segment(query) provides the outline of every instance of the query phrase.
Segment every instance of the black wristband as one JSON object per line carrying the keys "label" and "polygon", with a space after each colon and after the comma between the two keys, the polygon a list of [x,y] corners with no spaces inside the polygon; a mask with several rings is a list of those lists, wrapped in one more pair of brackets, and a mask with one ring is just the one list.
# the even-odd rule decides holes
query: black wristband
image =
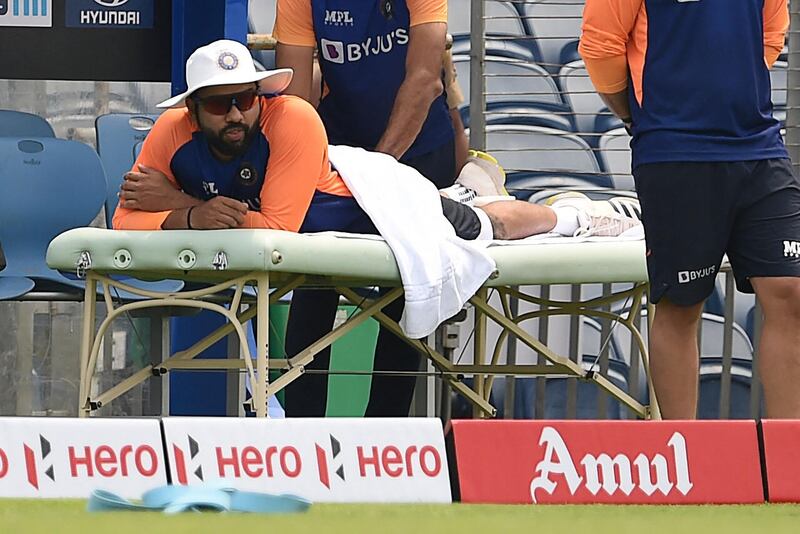
{"label": "black wristband", "polygon": [[187,214],[187,229],[193,229],[192,224],[191,226],[191,221],[190,216],[191,218],[191,213],[195,206],[192,206],[188,209]]}

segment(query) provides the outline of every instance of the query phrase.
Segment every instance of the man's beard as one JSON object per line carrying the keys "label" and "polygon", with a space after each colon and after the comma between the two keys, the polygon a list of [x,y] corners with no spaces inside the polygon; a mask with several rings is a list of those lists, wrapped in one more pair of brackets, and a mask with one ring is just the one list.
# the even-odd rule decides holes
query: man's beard
{"label": "man's beard", "polygon": [[[239,157],[246,153],[257,131],[256,124],[250,127],[243,123],[239,123],[229,125],[224,128],[218,133],[206,128],[203,129],[209,144],[221,154],[232,159]],[[232,142],[225,141],[224,137],[227,132],[242,130],[245,133],[240,141]]]}

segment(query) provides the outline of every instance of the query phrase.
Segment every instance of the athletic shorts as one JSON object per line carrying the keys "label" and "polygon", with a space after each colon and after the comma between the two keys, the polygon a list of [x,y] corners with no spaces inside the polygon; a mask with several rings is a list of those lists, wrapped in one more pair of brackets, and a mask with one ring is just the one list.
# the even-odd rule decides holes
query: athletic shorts
{"label": "athletic shorts", "polygon": [[800,276],[800,185],[787,158],[754,161],[732,162],[672,162],[645,164],[634,169],[633,173],[641,206],[647,246],[647,260],[652,302],[657,302],[663,297],[678,305],[689,306],[703,301],[712,293],[723,255],[727,253],[739,291],[752,293],[751,277]]}
{"label": "athletic shorts", "polygon": [[[361,208],[353,197],[338,196],[316,191],[304,221],[300,229],[301,233],[333,231],[368,234],[379,234],[368,215]],[[444,197],[440,197],[444,216],[452,225],[457,236],[466,240],[491,240],[493,236],[493,229],[488,215],[481,209],[468,206]]]}

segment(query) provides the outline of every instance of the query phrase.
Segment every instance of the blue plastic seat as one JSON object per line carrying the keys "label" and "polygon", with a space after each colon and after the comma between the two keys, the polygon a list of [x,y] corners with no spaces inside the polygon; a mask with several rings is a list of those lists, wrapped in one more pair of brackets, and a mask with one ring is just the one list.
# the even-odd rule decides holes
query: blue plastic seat
{"label": "blue plastic seat", "polygon": [[95,151],[83,143],[52,138],[0,138],[0,189],[5,193],[0,196],[0,240],[3,244],[8,266],[0,273],[1,278],[17,278],[15,290],[0,294],[0,299],[20,297],[19,288],[27,286],[34,289],[26,279],[48,288],[52,286],[59,291],[82,288],[82,282],[70,279],[51,269],[45,263],[46,250],[51,240],[62,232],[75,227],[88,226],[100,211],[105,197],[106,183],[102,165]]}
{"label": "blue plastic seat", "polygon": [[[488,37],[508,37],[525,38],[529,36],[527,26],[521,17],[513,2],[497,0],[484,2],[484,21],[485,29],[484,34]],[[471,35],[471,0],[448,0],[448,16],[447,31],[456,39]],[[262,0],[251,0],[251,4],[255,1],[261,2]]]}
{"label": "blue plastic seat", "polygon": [[635,188],[633,177],[631,173],[631,160],[630,137],[624,128],[618,128],[605,132],[600,136],[598,149],[599,159],[605,172],[608,173],[615,188],[625,190],[633,191]]}
{"label": "blue plastic seat", "polygon": [[[486,96],[486,102],[507,101],[537,103],[556,104],[560,105],[564,104],[559,88],[550,74],[543,68],[537,64],[518,59],[504,57],[486,56],[484,62],[484,69]],[[465,96],[470,94],[470,57],[463,55],[453,55],[453,62],[456,69],[458,82]]]}
{"label": "blue plastic seat", "polygon": [[34,114],[18,111],[0,109],[0,137],[17,137],[21,136],[40,137],[55,137],[54,131],[51,125],[44,118]]}
{"label": "blue plastic seat", "polygon": [[[485,117],[486,124],[511,124],[539,126],[570,132],[574,130],[571,111],[565,104],[534,103],[526,102],[501,101],[503,102],[487,102]],[[460,109],[463,125],[468,128],[470,124],[470,114],[469,105]]]}
{"label": "blue plastic seat", "polygon": [[106,224],[110,229],[113,214],[118,204],[118,193],[124,174],[131,170],[135,157],[135,146],[143,142],[153,125],[158,115],[119,113],[98,116],[95,123],[96,130],[97,150],[104,167],[108,184],[108,188],[105,202]]}
{"label": "blue plastic seat", "polygon": [[528,200],[535,191],[559,189],[584,191],[611,187],[610,179],[602,174],[555,172],[524,171],[526,172],[515,172],[507,174],[505,188],[519,200]]}
{"label": "blue plastic seat", "polygon": [[562,64],[562,55],[565,49],[572,51],[581,34],[582,14],[585,0],[530,0],[519,4],[521,15],[529,35],[533,36],[541,52],[543,60],[543,66],[552,73],[557,73]]}
{"label": "blue plastic seat", "polygon": [[[501,57],[534,63],[541,62],[541,57],[535,44],[532,40],[528,40],[510,37],[486,37],[484,40],[484,55],[488,57]],[[469,56],[471,48],[470,36],[466,35],[454,38],[451,50],[452,55]]]}
{"label": "blue plastic seat", "polygon": [[532,171],[560,173],[600,174],[600,167],[593,152],[586,142],[576,135],[550,128],[515,124],[513,125],[487,125],[486,130],[486,149],[496,157],[507,172],[522,171]]}
{"label": "blue plastic seat", "polygon": [[[733,358],[731,362],[731,377],[728,410],[729,408],[728,419],[751,419],[759,417],[764,413],[763,404],[763,395],[759,400],[758,414],[751,414],[752,360]],[[698,406],[698,419],[720,419],[720,398],[722,386],[722,371],[723,361],[721,357],[703,357],[700,362],[699,377]]]}

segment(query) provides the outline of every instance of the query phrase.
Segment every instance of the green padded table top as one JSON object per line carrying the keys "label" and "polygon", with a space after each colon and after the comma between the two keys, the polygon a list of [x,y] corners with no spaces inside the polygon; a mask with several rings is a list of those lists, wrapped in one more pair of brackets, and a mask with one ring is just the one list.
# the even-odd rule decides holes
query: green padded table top
{"label": "green padded table top", "polygon": [[[391,250],[382,239],[371,236],[347,236],[332,233],[300,234],[276,230],[257,230],[247,229],[192,231],[123,231],[93,228],[79,228],[62,233],[51,242],[47,252],[47,262],[50,268],[74,273],[82,253],[89,252],[92,271],[103,274],[122,274],[145,279],[167,278],[206,281],[218,281],[254,271],[270,271],[279,279],[291,274],[305,274],[339,284],[368,282],[399,286],[399,273]],[[571,283],[638,282],[647,281],[644,241],[621,241],[609,240],[579,243],[567,239],[489,247],[488,251],[497,263],[497,276],[487,281],[485,286]],[[227,262],[225,270],[216,269],[213,262],[221,251]]]}

